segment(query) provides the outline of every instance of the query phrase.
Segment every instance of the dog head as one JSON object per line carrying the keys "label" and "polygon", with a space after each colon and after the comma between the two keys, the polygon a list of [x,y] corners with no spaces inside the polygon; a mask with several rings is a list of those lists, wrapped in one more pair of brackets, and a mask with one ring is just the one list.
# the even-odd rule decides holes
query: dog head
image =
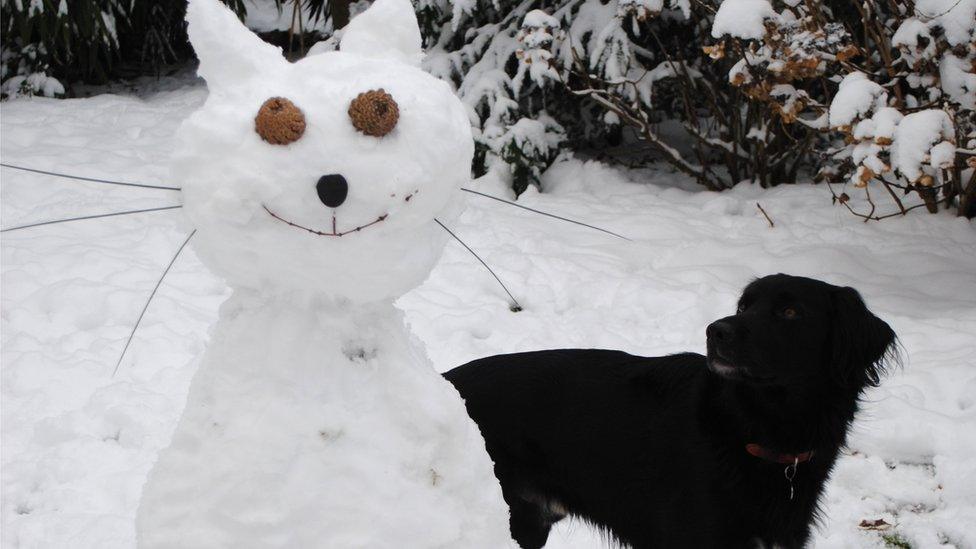
{"label": "dog head", "polygon": [[815,279],[778,274],[757,279],[747,286],[740,297],[736,314],[713,322],[707,329],[707,353],[709,370],[724,378],[746,383],[786,385],[809,382],[813,378],[827,379],[843,387],[859,390],[866,386],[878,384],[886,362],[894,355],[896,336],[892,329],[868,310],[857,291],[852,288],[835,286]]}

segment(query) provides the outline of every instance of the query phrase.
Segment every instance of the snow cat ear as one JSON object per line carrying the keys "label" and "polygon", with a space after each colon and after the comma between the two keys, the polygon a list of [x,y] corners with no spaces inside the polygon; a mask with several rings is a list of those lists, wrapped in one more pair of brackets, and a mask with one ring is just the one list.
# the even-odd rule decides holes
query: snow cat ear
{"label": "snow cat ear", "polygon": [[419,66],[423,56],[421,35],[415,13],[410,0],[375,0],[369,9],[354,18],[343,30],[340,46],[340,51],[381,59],[394,59],[415,66]]}
{"label": "snow cat ear", "polygon": [[265,42],[245,27],[230,9],[217,0],[190,0],[187,8],[188,36],[199,60],[198,74],[206,80],[210,88],[229,88],[259,75],[268,76],[268,72],[286,63],[280,49]]}

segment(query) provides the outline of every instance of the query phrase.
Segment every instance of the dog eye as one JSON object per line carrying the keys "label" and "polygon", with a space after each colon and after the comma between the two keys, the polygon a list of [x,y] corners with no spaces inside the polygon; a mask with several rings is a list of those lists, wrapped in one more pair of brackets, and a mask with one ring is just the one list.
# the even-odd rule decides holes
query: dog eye
{"label": "dog eye", "polygon": [[792,307],[787,307],[783,309],[780,314],[783,318],[790,319],[796,319],[799,315],[798,311]]}

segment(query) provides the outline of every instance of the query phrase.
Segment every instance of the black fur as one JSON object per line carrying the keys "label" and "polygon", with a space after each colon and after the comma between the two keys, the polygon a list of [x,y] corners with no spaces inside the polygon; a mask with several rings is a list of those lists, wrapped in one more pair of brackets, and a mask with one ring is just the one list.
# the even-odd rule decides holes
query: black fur
{"label": "black fur", "polygon": [[[554,350],[489,357],[466,364],[445,374],[465,400],[469,414],[480,427],[511,513],[511,533],[523,548],[543,547],[552,524],[568,513],[605,529],[613,538],[634,548],[803,547],[817,513],[817,502],[852,421],[862,389],[878,382],[886,360],[895,349],[895,334],[887,324],[870,313],[856,291],[805,278],[779,274],[753,281],[741,294],[738,313],[708,326],[708,356],[690,353],[654,358],[601,350]],[[813,459],[799,464],[793,481],[794,499],[782,465],[753,456],[744,449],[749,442],[790,455],[814,450]]]}

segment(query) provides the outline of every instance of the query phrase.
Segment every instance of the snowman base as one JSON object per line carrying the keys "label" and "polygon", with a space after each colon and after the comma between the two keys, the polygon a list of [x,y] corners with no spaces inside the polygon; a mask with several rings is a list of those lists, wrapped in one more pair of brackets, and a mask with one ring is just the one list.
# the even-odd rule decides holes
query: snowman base
{"label": "snowman base", "polygon": [[185,410],[168,448],[163,451],[146,485],[136,524],[140,547],[511,547],[506,510],[499,507],[500,490],[478,429],[468,417],[458,393],[435,370],[406,327],[402,314],[389,301],[365,305],[342,302],[296,303],[291,300],[238,290],[224,305],[207,352],[192,383]]}

